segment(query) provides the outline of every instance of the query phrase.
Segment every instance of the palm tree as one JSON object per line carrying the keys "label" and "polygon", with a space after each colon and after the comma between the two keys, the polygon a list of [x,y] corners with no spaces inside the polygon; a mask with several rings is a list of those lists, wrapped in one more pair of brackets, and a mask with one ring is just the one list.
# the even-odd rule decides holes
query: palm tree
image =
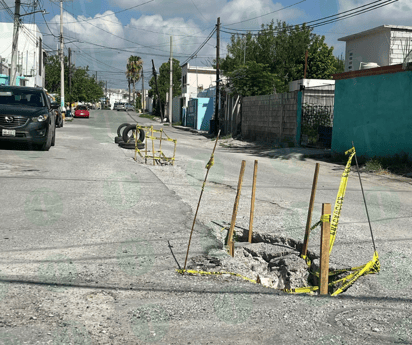
{"label": "palm tree", "polygon": [[129,96],[128,100],[129,98],[129,104],[131,99],[130,94],[130,86],[132,82],[132,77],[131,66],[129,62],[129,60],[126,66],[126,76],[128,83]]}
{"label": "palm tree", "polygon": [[130,83],[132,83],[133,87],[133,105],[135,105],[135,85],[140,79],[141,71],[143,63],[143,61],[139,56],[135,56],[131,55],[128,59],[126,76],[127,76],[129,84],[129,103],[130,101]]}

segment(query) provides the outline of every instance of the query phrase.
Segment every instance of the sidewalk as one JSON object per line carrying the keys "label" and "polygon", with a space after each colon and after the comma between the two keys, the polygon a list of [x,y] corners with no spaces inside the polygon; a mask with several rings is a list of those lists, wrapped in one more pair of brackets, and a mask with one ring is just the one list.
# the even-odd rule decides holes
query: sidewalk
{"label": "sidewalk", "polygon": [[[292,158],[302,160],[306,157],[318,157],[316,158],[329,157],[331,154],[331,149],[303,147],[279,147],[279,144],[265,142],[240,140],[232,138],[219,140],[220,146],[230,148],[232,149],[245,151],[251,153],[256,153],[258,150],[260,155],[267,156],[273,158],[290,159]],[[190,127],[180,126],[172,126],[174,128],[191,132],[207,136],[208,131],[202,131],[194,129]]]}

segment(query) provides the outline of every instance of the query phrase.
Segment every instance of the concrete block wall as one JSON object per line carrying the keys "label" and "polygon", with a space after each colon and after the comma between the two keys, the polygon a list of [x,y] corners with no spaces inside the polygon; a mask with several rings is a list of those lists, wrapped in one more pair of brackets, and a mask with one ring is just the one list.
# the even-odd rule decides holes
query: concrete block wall
{"label": "concrete block wall", "polygon": [[288,93],[248,97],[244,97],[242,103],[242,125],[241,129],[243,138],[252,140],[263,141],[275,141],[279,142],[284,141],[296,141],[297,125],[298,95],[298,91]]}

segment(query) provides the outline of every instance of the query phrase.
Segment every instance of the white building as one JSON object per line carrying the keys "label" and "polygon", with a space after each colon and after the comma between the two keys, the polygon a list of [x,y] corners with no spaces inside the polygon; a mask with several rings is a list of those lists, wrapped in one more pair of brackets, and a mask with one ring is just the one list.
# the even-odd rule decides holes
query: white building
{"label": "white building", "polygon": [[[17,79],[20,85],[45,87],[45,64],[44,62],[46,55],[45,51],[43,49],[43,42],[42,35],[36,24],[22,24],[19,30],[17,62],[17,76],[22,77]],[[0,45],[1,57],[4,64],[10,66],[12,53],[13,23],[0,23]]]}
{"label": "white building", "polygon": [[377,65],[370,64],[371,67],[385,66],[403,63],[406,55],[412,50],[412,26],[383,25],[378,27],[365,31],[340,38],[337,40],[346,42],[345,67],[345,71],[357,70],[361,69],[361,64],[364,68],[365,63],[374,63]]}
{"label": "white building", "polygon": [[[181,97],[182,101],[182,106],[187,108],[188,102],[191,98],[198,98],[198,93],[202,91],[216,86],[216,69],[209,67],[190,66],[188,62],[182,66],[182,93]],[[220,74],[221,79],[226,79]]]}
{"label": "white building", "polygon": [[114,103],[123,102],[128,102],[129,98],[129,95],[128,90],[124,89],[107,89],[107,95],[106,95],[109,100],[111,109],[113,109]]}

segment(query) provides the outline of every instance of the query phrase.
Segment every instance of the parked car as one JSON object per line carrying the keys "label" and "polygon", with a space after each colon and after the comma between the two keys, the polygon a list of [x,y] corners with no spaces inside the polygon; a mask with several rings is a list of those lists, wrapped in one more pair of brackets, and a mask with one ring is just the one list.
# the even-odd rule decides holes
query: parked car
{"label": "parked car", "polygon": [[[63,127],[64,122],[63,119],[62,115],[61,108],[58,102],[52,101],[51,104],[53,109],[55,113],[56,119],[56,127],[59,128]],[[66,114],[67,116],[67,113]]]}
{"label": "parked car", "polygon": [[25,142],[35,146],[41,150],[48,151],[50,147],[55,145],[56,120],[55,111],[55,105],[52,105],[44,89],[31,87],[13,86],[0,86],[0,141],[5,142]]}
{"label": "parked car", "polygon": [[117,102],[115,102],[113,108],[113,110],[117,110],[117,107],[119,103]]}
{"label": "parked car", "polygon": [[121,110],[125,110],[126,111],[125,103],[121,102],[119,103],[118,104],[116,109],[117,111]]}
{"label": "parked car", "polygon": [[126,102],[125,107],[126,112],[127,110],[134,111],[135,110],[133,105],[132,105],[128,103],[127,104]]}
{"label": "parked car", "polygon": [[89,112],[86,106],[77,106],[75,112],[74,117],[84,117],[89,118]]}

